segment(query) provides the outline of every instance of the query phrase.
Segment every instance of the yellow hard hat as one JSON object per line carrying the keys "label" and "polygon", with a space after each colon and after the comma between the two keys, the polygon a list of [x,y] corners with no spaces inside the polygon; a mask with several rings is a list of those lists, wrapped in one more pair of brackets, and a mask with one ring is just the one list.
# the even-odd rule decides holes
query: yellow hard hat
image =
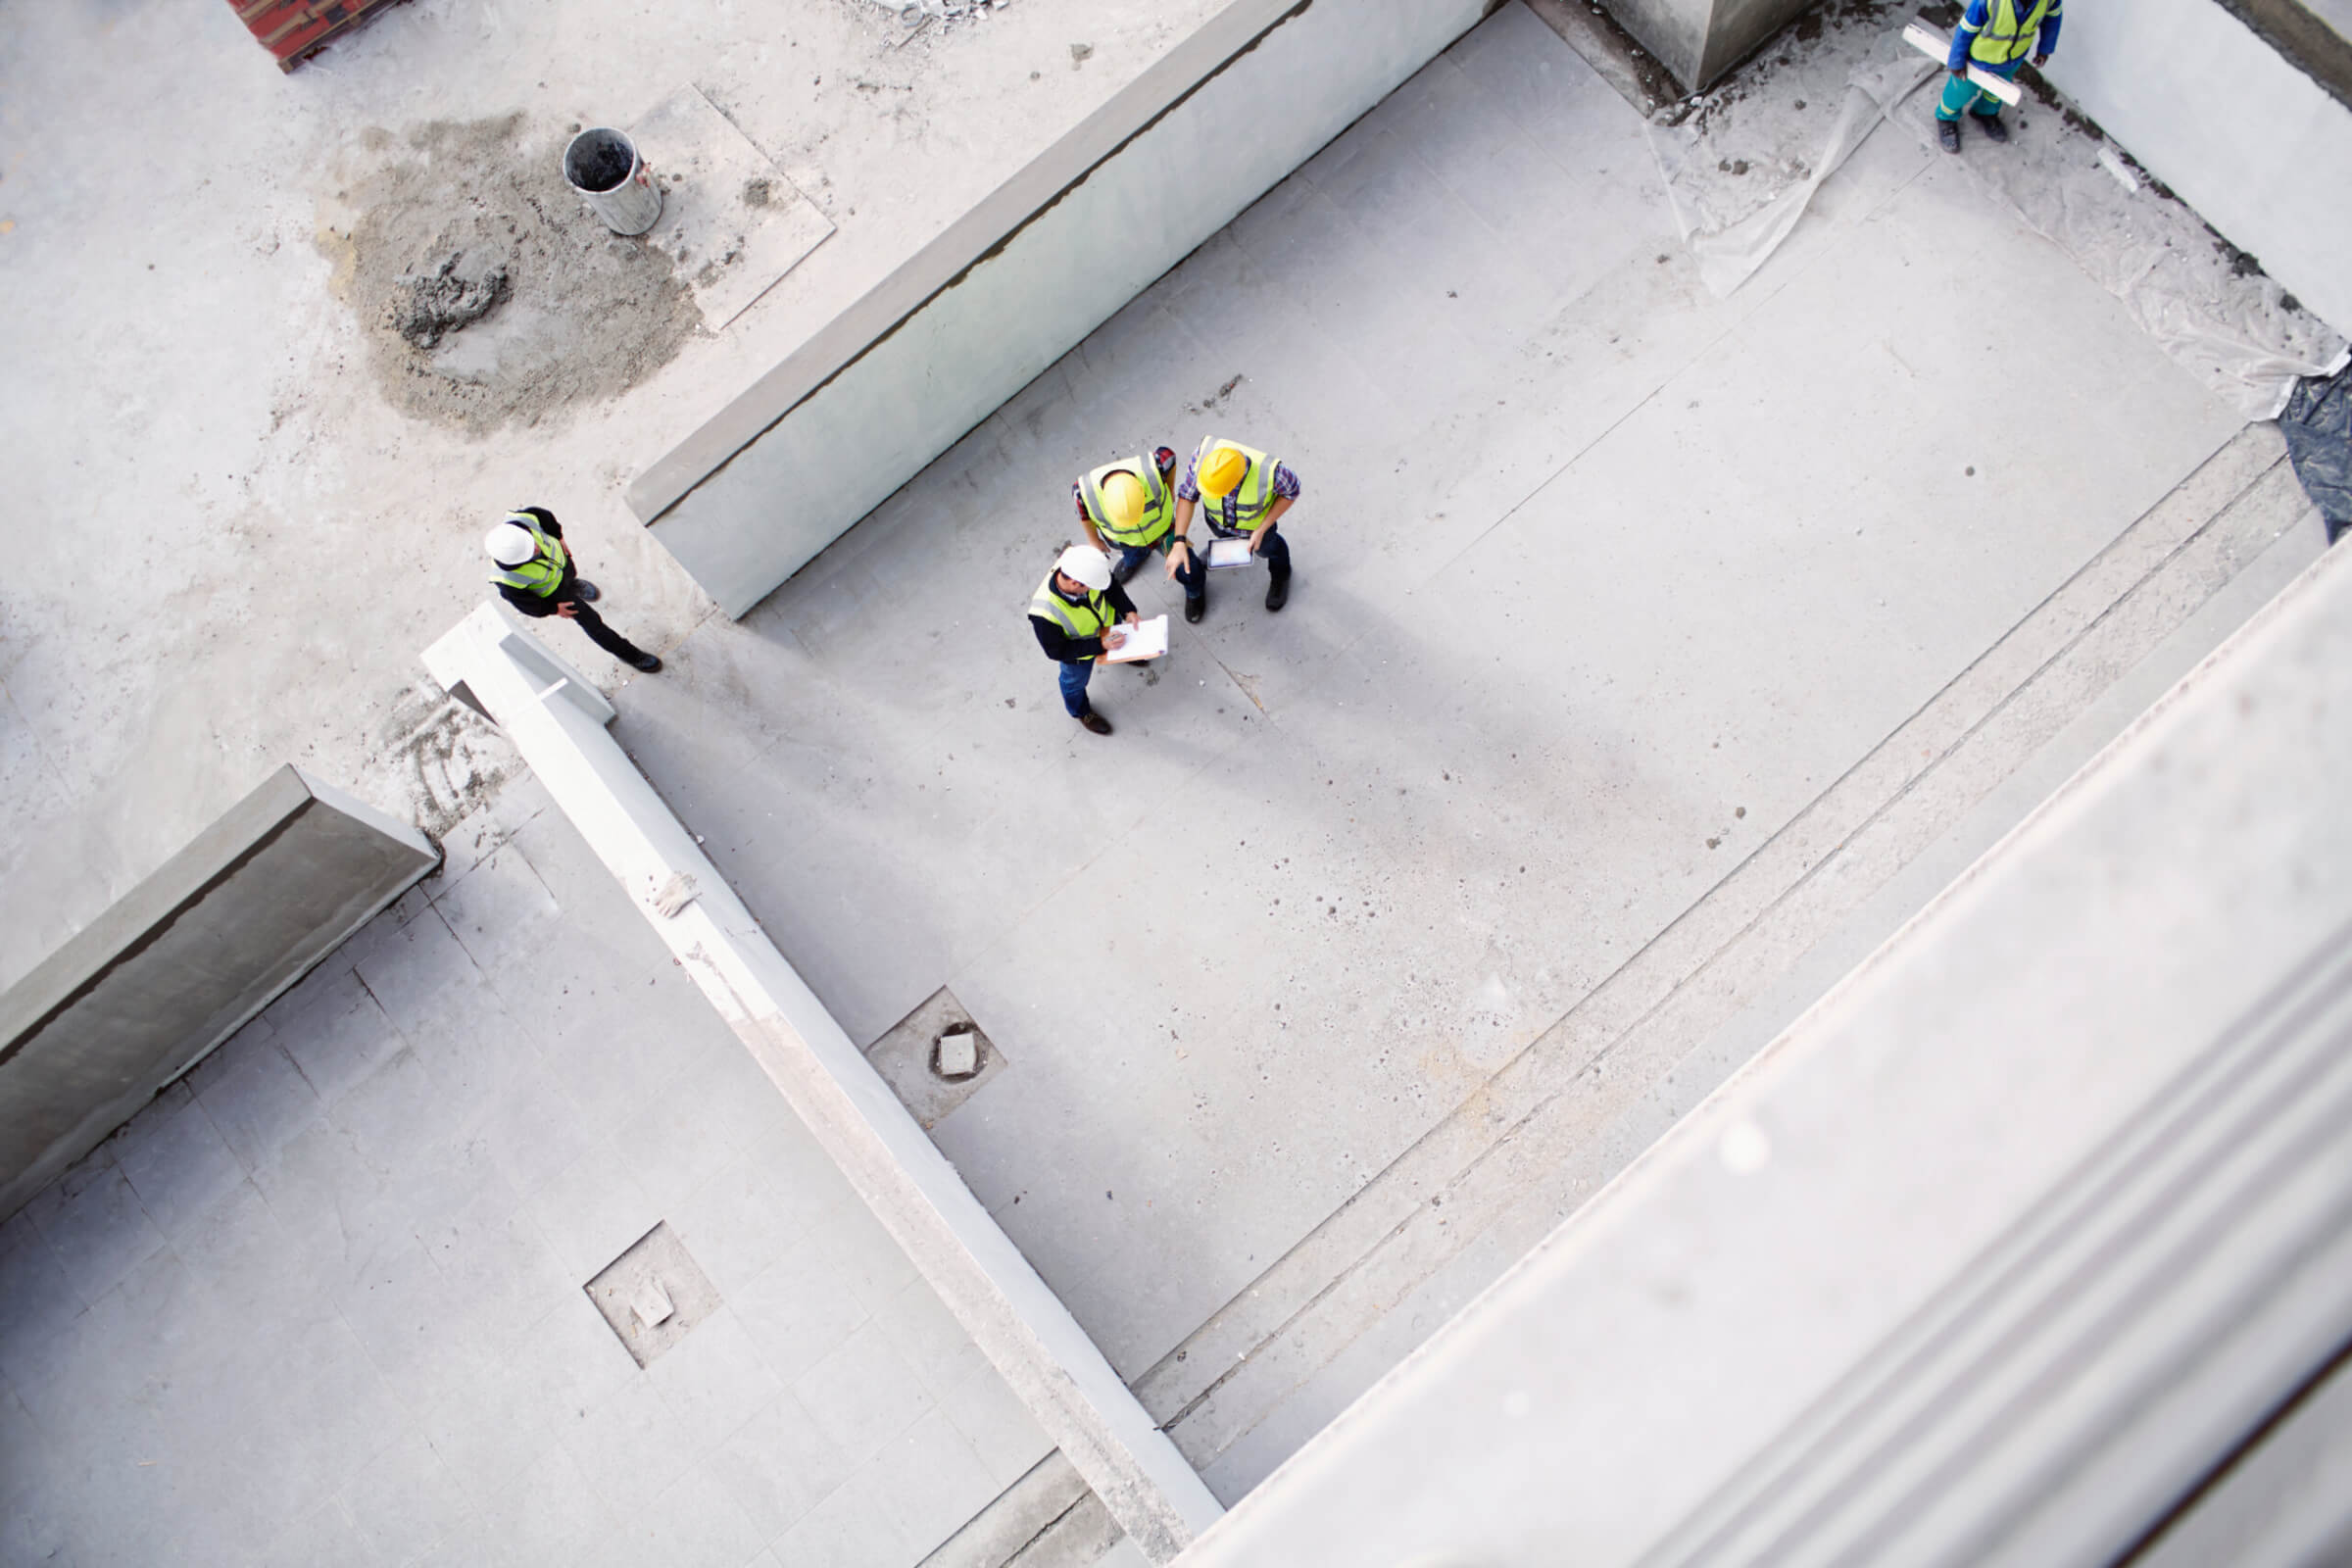
{"label": "yellow hard hat", "polygon": [[1248,471],[1248,463],[1240,452],[1229,446],[1220,446],[1200,465],[1198,474],[1199,488],[1204,496],[1220,500],[1239,486]]}
{"label": "yellow hard hat", "polygon": [[1104,506],[1108,519],[1114,527],[1124,530],[1134,527],[1143,517],[1148,502],[1148,493],[1142,481],[1132,473],[1118,472],[1108,477],[1102,487]]}

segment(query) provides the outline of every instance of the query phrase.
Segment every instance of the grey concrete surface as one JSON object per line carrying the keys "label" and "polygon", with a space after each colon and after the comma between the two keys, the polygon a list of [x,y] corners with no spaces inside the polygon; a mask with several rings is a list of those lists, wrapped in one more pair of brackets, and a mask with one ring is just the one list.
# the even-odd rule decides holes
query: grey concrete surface
{"label": "grey concrete surface", "polygon": [[[1731,302],[1708,299],[1676,247],[1636,118],[1546,27],[1508,6],[1152,288],[736,627],[708,626],[679,651],[672,679],[632,688],[617,732],[852,1036],[870,1040],[947,983],[1011,1063],[933,1134],[1120,1369],[1137,1379],[1458,1107],[1474,1111],[1494,1077],[1881,745],[2226,442],[2238,422],[2160,356],[2099,289],[1917,147],[1876,137],[1828,187],[1784,250]],[[1259,443],[1298,466],[1306,494],[1287,527],[1300,564],[1291,608],[1275,619],[1229,586],[1161,669],[1097,676],[1109,742],[1069,725],[1019,612],[1061,540],[1072,475],[1144,440],[1187,447],[1213,428]],[[1947,307],[1998,272],[2016,309],[1997,327]],[[1780,850],[1801,868],[1832,847],[1800,828]]]}
{"label": "grey concrete surface", "polygon": [[89,926],[0,996],[0,1219],[90,1150],[439,863],[439,851],[419,833],[289,767],[281,767]]}
{"label": "grey concrete surface", "polygon": [[2352,977],[2342,943],[2352,912],[2352,833],[2332,788],[2350,760],[2352,559],[2336,552],[2317,564],[1617,1183],[1205,1538],[1188,1565],[1395,1559],[1680,1563],[1755,1561],[2113,1562],[2342,1348],[2352,1255],[2340,1124],[2352,1097]]}
{"label": "grey concrete surface", "polygon": [[[12,6],[0,11],[0,78],[8,81],[10,159],[0,209],[0,283],[25,306],[0,318],[0,424],[19,475],[0,532],[12,564],[0,605],[0,985],[10,983],[153,870],[278,762],[290,760],[436,834],[495,793],[502,777],[435,692],[420,692],[416,652],[482,596],[481,531],[507,507],[537,501],[562,517],[618,628],[661,651],[711,610],[625,507],[621,485],[1212,15],[1225,0],[1031,0],[912,37],[869,0],[569,0],[561,8],[411,0],[286,77],[223,4],[113,0],[102,6]],[[353,232],[389,213],[369,192],[424,139],[518,114],[522,147],[558,148],[572,122],[626,124],[692,82],[838,226],[826,243],[716,336],[692,326],[672,357],[619,395],[577,391],[629,368],[590,352],[551,365],[532,418],[480,434],[398,413],[372,357],[375,302],[353,294]],[[617,244],[564,189],[553,153],[526,171],[579,244]],[[421,231],[465,218],[480,190],[424,186],[409,198]],[[631,673],[575,638],[571,645],[608,687]]]}
{"label": "grey concrete surface", "polygon": [[941,1303],[1129,1537],[1153,1562],[1169,1561],[1222,1512],[1221,1505],[889,1085],[789,963],[608,730],[615,711],[544,645],[516,627],[503,604],[486,602],[425,652],[425,663],[448,690],[469,689],[682,970]]}
{"label": "grey concrete surface", "polygon": [[[445,876],[419,886],[0,1231],[0,1561],[96,1565],[542,1564],[913,1565],[1041,1459],[1050,1446],[567,824],[526,781],[462,826]],[[719,1308],[641,1372],[582,1287],[661,1220],[717,1289]]]}

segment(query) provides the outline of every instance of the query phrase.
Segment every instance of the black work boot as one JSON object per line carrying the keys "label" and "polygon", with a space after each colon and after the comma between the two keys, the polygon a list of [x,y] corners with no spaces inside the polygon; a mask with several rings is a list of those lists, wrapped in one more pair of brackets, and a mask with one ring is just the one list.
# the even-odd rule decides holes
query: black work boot
{"label": "black work boot", "polygon": [[1190,597],[1185,600],[1184,615],[1187,623],[1197,623],[1201,620],[1205,610],[1205,593],[1199,596]]}
{"label": "black work boot", "polygon": [[1997,144],[2005,144],[2009,139],[2009,130],[2004,121],[1996,114],[1991,116],[1977,116],[1981,130],[1991,141]]}
{"label": "black work boot", "polygon": [[1113,732],[1111,724],[1097,711],[1090,708],[1078,716],[1078,722],[1085,728],[1095,734],[1106,736]]}
{"label": "black work boot", "polygon": [[596,603],[601,597],[601,590],[591,581],[575,577],[571,585],[571,592],[578,601],[584,603]]}
{"label": "black work boot", "polygon": [[657,656],[647,653],[642,653],[628,662],[641,672],[649,673],[658,672],[663,667],[662,660]]}
{"label": "black work boot", "polygon": [[1272,578],[1265,599],[1265,608],[1270,612],[1279,612],[1286,605],[1290,575],[1286,573]]}
{"label": "black work boot", "polygon": [[1937,133],[1940,146],[1945,153],[1957,155],[1961,150],[1961,132],[1958,121],[1937,119]]}

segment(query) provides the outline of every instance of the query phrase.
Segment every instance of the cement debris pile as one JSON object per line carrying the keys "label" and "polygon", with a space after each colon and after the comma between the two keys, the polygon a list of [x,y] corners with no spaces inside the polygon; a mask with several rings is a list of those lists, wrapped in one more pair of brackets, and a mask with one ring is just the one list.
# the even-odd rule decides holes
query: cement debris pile
{"label": "cement debris pile", "polygon": [[468,122],[433,122],[398,138],[382,133],[368,138],[368,166],[339,194],[351,213],[346,229],[329,222],[321,237],[338,255],[344,297],[364,324],[376,380],[388,402],[409,416],[479,434],[511,424],[532,424],[568,407],[616,397],[669,361],[701,321],[690,289],[662,251],[611,233],[564,182],[561,150],[568,135],[562,126],[527,126],[521,115]]}

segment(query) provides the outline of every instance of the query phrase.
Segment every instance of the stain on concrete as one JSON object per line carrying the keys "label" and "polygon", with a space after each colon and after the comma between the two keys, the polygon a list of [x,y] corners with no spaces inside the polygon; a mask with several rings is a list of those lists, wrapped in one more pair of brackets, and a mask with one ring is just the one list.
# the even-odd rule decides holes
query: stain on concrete
{"label": "stain on concrete", "polygon": [[399,135],[377,129],[361,138],[361,157],[373,162],[344,181],[337,202],[356,214],[346,229],[322,226],[319,246],[335,262],[335,290],[361,319],[377,387],[389,404],[413,417],[480,434],[512,424],[531,425],[573,406],[605,402],[631,388],[672,359],[700,321],[689,288],[660,250],[609,232],[563,180],[563,135],[514,114],[489,120],[428,122]]}

